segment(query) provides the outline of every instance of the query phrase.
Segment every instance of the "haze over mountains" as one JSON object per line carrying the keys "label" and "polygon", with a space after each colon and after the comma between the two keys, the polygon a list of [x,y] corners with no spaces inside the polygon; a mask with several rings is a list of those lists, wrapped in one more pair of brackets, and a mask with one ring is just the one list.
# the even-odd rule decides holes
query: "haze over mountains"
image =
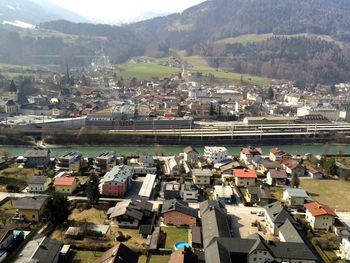
{"label": "haze over mountains", "polygon": [[[329,83],[350,80],[350,19],[348,15],[350,10],[350,2],[345,0],[210,0],[186,10],[182,13],[152,19],[123,26],[117,26],[85,24],[77,24],[60,20],[40,24],[41,38],[33,37],[30,33],[2,27],[3,36],[0,40],[0,61],[8,63],[31,63],[46,64],[42,56],[40,61],[36,61],[40,55],[57,56],[55,63],[69,63],[75,65],[83,65],[89,61],[82,57],[94,55],[94,51],[102,45],[113,63],[121,63],[134,56],[144,55],[155,56],[168,56],[171,49],[184,50],[190,55],[199,55],[205,57],[211,66],[231,71],[261,75],[273,78],[282,78],[298,80],[310,83]],[[28,4],[28,11],[23,16],[10,17],[3,14],[1,20],[16,21],[39,23],[38,17],[31,17],[30,10],[35,14],[35,4],[18,0],[1,0],[1,9],[20,6],[18,2]],[[42,6],[42,17],[48,16],[73,21],[79,21],[80,17],[57,8],[56,13],[49,13],[52,9]],[[239,36],[253,35],[249,41],[241,41]],[[15,52],[14,47],[8,45],[14,41],[21,52]],[[6,53],[20,54],[12,57]],[[59,32],[64,34],[55,35],[51,32]],[[45,35],[45,30],[52,33]]]}

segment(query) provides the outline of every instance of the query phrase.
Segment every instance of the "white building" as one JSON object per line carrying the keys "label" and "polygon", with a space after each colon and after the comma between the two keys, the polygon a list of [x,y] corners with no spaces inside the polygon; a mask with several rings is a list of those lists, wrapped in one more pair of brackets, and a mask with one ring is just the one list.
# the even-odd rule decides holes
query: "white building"
{"label": "white building", "polygon": [[227,160],[228,152],[226,148],[227,147],[205,146],[204,151],[204,157],[206,157],[208,162],[211,163],[215,164],[217,163],[224,162]]}
{"label": "white building", "polygon": [[304,189],[300,188],[287,188],[283,193],[283,200],[287,206],[303,206],[305,202],[306,199],[311,199],[308,195]]}
{"label": "white building", "polygon": [[147,174],[144,180],[140,190],[138,194],[138,196],[142,199],[149,199],[151,196],[151,194],[155,186],[156,180],[156,175],[154,174]]}
{"label": "white building", "polygon": [[318,202],[313,202],[303,205],[306,209],[306,220],[312,228],[314,230],[330,230],[334,223],[336,215],[334,211],[327,206]]}

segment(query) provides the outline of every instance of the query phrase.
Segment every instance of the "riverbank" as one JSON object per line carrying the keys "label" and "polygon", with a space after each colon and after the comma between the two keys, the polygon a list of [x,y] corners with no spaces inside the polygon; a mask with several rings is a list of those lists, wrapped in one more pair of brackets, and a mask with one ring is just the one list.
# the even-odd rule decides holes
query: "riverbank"
{"label": "riverbank", "polygon": [[[56,145],[49,147],[54,158],[70,151],[80,151],[85,157],[93,157],[104,151],[115,151],[121,155],[136,155],[140,153],[148,153],[156,155],[173,155],[182,153],[184,148],[189,145],[162,145],[155,144],[151,145],[100,145],[96,146],[80,145],[60,146]],[[258,145],[254,145],[261,147],[266,155],[272,147],[277,147],[286,151],[294,155],[300,155],[308,153],[315,154],[339,154],[340,152],[343,154],[350,154],[350,144],[304,144],[300,145],[282,144],[273,144],[264,146]],[[27,149],[32,148],[29,146],[0,146],[0,151],[6,151],[12,156],[18,156],[23,154]],[[228,146],[224,144],[217,144],[217,146],[225,146],[228,150],[230,154],[239,155],[240,148],[247,145],[233,146]],[[202,155],[204,151],[204,146],[199,146],[195,149]]]}

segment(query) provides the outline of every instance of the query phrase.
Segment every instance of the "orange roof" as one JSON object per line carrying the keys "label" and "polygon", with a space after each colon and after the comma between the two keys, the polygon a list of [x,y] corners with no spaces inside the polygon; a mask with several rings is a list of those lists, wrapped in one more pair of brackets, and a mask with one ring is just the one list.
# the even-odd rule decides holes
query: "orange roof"
{"label": "orange roof", "polygon": [[75,181],[76,180],[75,177],[62,176],[57,178],[56,178],[54,182],[54,186],[69,186],[73,185],[73,184]]}
{"label": "orange roof", "polygon": [[337,216],[335,212],[330,208],[326,205],[322,204],[318,202],[311,202],[313,203],[304,204],[304,207],[315,217],[323,215],[328,215]]}
{"label": "orange roof", "polygon": [[255,170],[247,169],[233,169],[233,174],[235,177],[242,178],[257,178],[257,176]]}

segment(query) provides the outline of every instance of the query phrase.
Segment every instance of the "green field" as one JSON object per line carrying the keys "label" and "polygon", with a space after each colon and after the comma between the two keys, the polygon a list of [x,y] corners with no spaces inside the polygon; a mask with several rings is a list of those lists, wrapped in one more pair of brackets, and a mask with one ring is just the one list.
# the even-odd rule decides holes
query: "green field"
{"label": "green field", "polygon": [[260,42],[268,39],[272,37],[288,38],[299,37],[306,37],[309,35],[305,33],[289,35],[274,35],[273,33],[269,33],[267,34],[251,34],[243,35],[233,38],[227,38],[216,41],[215,44],[244,44],[252,42]]}
{"label": "green field", "polygon": [[[241,74],[238,73],[226,72],[221,69],[217,70],[209,66],[207,62],[204,57],[198,56],[186,56],[184,51],[178,52],[181,57],[188,65],[188,69],[191,74],[195,74],[197,72],[201,72],[205,75],[209,74],[209,73],[213,74],[216,78],[230,80],[237,82],[241,81]],[[262,86],[271,85],[271,79],[247,74],[242,74],[243,81],[250,84]]]}
{"label": "green field", "polygon": [[166,237],[165,248],[174,248],[175,243],[182,241],[188,242],[188,229],[179,228],[173,227],[162,227],[161,230],[166,233]]}
{"label": "green field", "polygon": [[174,68],[160,65],[156,63],[130,63],[130,62],[119,66],[118,69],[117,74],[125,79],[133,78],[134,77],[138,79],[148,79],[152,77],[157,77],[162,78],[181,72],[181,68]]}
{"label": "green field", "polygon": [[[170,255],[152,255],[150,258],[150,262],[155,263],[168,263],[169,259],[170,259]],[[140,263],[140,260],[139,261]]]}

